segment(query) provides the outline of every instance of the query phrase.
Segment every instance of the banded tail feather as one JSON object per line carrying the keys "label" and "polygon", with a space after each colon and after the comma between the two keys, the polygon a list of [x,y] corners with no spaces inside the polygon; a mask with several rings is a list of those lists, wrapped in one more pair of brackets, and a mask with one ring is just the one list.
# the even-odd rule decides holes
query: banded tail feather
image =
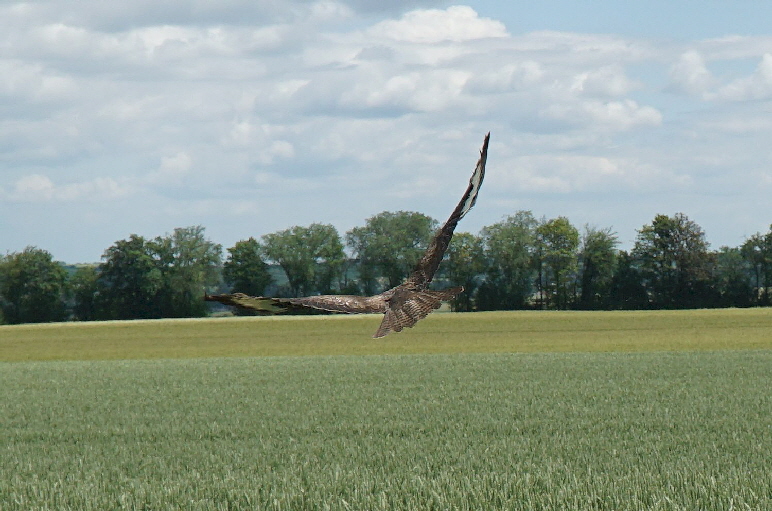
{"label": "banded tail feather", "polygon": [[451,300],[463,291],[463,287],[456,287],[440,291],[433,291],[429,290],[408,292],[408,297],[399,305],[389,307],[386,311],[379,327],[373,337],[380,338],[391,332],[399,332],[406,327],[410,328],[434,310],[438,309],[443,301]]}

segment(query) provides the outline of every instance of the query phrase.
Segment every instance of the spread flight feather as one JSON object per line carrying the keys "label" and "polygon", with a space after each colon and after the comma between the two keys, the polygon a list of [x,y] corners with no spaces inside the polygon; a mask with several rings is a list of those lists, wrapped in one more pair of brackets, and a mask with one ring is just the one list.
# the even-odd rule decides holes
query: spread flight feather
{"label": "spread flight feather", "polygon": [[293,298],[253,297],[241,293],[214,295],[204,295],[207,300],[254,310],[266,314],[282,313],[291,307],[313,308],[332,312],[355,313],[382,313],[384,317],[374,337],[380,338],[393,331],[398,332],[407,327],[411,327],[439,307],[442,301],[450,300],[463,291],[463,287],[456,287],[439,291],[429,290],[428,287],[447,249],[457,224],[475,204],[484,176],[490,132],[485,137],[479,158],[466,190],[460,201],[443,226],[438,230],[421,259],[405,282],[382,293],[372,296],[336,295],[323,295]]}

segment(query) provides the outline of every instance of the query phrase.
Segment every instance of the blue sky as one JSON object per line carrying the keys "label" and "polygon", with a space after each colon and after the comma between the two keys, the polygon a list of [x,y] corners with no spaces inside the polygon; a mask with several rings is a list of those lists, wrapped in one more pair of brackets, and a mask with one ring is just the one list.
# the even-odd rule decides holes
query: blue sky
{"label": "blue sky", "polygon": [[208,237],[226,248],[243,239],[314,222],[334,224],[342,234],[383,210],[419,211],[443,221],[463,191],[485,132],[492,131],[488,173],[477,204],[458,229],[473,232],[523,208],[540,217],[566,216],[580,229],[586,224],[616,230],[624,248],[630,248],[639,229],[657,214],[682,212],[703,227],[712,246],[735,246],[772,223],[768,205],[772,189],[772,35],[772,4],[757,2],[540,2],[525,6],[507,2],[376,2],[372,0],[271,2],[236,0],[214,3],[186,0],[165,2],[104,0],[67,3],[49,1],[0,3],[0,249],[5,254],[32,245],[49,250],[56,259],[72,263],[98,261],[105,248],[133,233],[152,238],[189,225],[204,225]]}
{"label": "blue sky", "polygon": [[739,0],[730,2],[725,0],[672,0],[629,2],[596,0],[579,2],[563,1],[529,2],[524,6],[492,0],[469,3],[483,16],[494,17],[505,23],[511,31],[554,30],[593,33],[609,33],[687,41],[697,39],[721,37],[730,34],[755,35],[766,35],[770,33],[768,21],[772,15],[772,4],[757,0]]}

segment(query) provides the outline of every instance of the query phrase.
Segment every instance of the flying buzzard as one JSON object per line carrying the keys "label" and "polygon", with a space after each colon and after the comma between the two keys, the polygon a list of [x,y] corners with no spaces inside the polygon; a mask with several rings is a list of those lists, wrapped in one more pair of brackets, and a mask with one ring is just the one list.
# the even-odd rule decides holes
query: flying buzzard
{"label": "flying buzzard", "polygon": [[349,313],[380,313],[385,315],[373,338],[380,338],[393,331],[398,333],[405,327],[411,327],[439,307],[442,301],[450,300],[463,291],[463,287],[455,287],[439,291],[429,290],[428,287],[447,249],[457,224],[474,205],[484,177],[490,133],[485,136],[479,159],[464,195],[448,219],[435,235],[421,259],[405,282],[396,287],[374,296],[326,295],[292,298],[253,297],[240,293],[216,295],[206,295],[204,299],[267,313],[279,313],[293,307],[315,308],[327,311]]}

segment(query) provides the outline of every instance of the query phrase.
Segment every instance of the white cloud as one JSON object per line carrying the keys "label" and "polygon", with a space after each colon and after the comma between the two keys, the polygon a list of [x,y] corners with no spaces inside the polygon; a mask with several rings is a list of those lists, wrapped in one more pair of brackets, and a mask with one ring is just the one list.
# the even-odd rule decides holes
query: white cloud
{"label": "white cloud", "polygon": [[247,147],[251,142],[254,129],[253,125],[247,121],[238,121],[233,124],[228,137],[225,142],[227,143],[231,142],[234,146]]}
{"label": "white cloud", "polygon": [[594,193],[602,192],[622,193],[634,188],[638,193],[650,193],[664,184],[670,187],[684,187],[692,182],[689,176],[660,168],[651,164],[630,158],[611,158],[602,156],[582,155],[533,155],[514,158],[508,166],[512,171],[493,178],[502,189],[509,190],[516,196],[525,192],[557,194]]}
{"label": "white cloud", "polygon": [[186,151],[181,151],[171,156],[162,156],[160,165],[156,171],[149,174],[145,181],[150,184],[155,185],[181,185],[184,181],[185,176],[188,174],[193,164],[192,158]]}
{"label": "white cloud", "polygon": [[368,35],[383,38],[413,43],[430,44],[448,41],[455,42],[463,42],[478,39],[505,37],[509,36],[502,22],[480,17],[471,7],[459,5],[449,7],[445,10],[434,9],[409,11],[398,20],[389,20],[378,23],[368,30]]}
{"label": "white cloud", "polygon": [[[15,25],[32,22],[62,20],[70,24],[103,31],[121,31],[136,26],[168,25],[172,24],[195,25],[254,25],[258,26],[276,23],[295,23],[310,19],[318,21],[336,21],[345,16],[351,16],[352,10],[344,4],[352,2],[289,0],[280,1],[224,0],[216,2],[181,0],[170,0],[160,3],[149,0],[135,0],[131,2],[116,0],[103,0],[96,2],[64,2],[42,0],[35,2],[18,2],[0,7],[0,16]],[[404,8],[403,2],[389,2],[390,7],[398,10]],[[366,7],[368,2],[358,2],[358,8]]]}
{"label": "white cloud", "polygon": [[742,35],[730,35],[722,37],[704,40],[691,43],[690,46],[696,48],[698,53],[705,56],[706,60],[713,61],[737,61],[749,59],[756,59],[765,53],[767,53],[772,46],[772,35],[740,36]]}
{"label": "white cloud", "polygon": [[329,21],[339,22],[346,19],[352,18],[355,16],[355,12],[348,6],[347,6],[342,3],[330,0],[322,0],[320,1],[312,2],[309,11],[309,18],[314,21],[320,22]]}
{"label": "white cloud", "polygon": [[27,202],[31,203],[50,202],[68,202],[77,201],[100,202],[125,197],[131,193],[131,187],[122,185],[112,178],[99,177],[89,181],[70,183],[62,185],[56,185],[49,177],[39,174],[31,174],[20,178],[16,181],[12,192],[6,195],[5,199],[11,202]]}
{"label": "white cloud", "polygon": [[276,159],[292,159],[295,154],[295,149],[292,143],[280,138],[283,130],[267,123],[245,120],[240,120],[232,123],[231,128],[227,136],[222,139],[222,144],[226,147],[232,147],[245,152],[249,159],[263,165],[272,165]]}
{"label": "white cloud", "polygon": [[272,162],[274,158],[292,158],[295,154],[294,146],[289,142],[285,140],[274,140],[266,152],[264,157],[266,163]]}
{"label": "white cloud", "polygon": [[358,109],[380,108],[387,107],[419,112],[429,112],[442,110],[458,101],[469,77],[469,73],[444,69],[442,70],[430,70],[423,72],[414,72],[386,77],[380,76],[368,76],[372,81],[364,81],[356,83],[351,91],[343,92],[340,101],[341,105]]}
{"label": "white cloud", "polygon": [[605,128],[623,131],[638,126],[656,126],[662,123],[663,116],[658,110],[650,106],[639,106],[637,102],[630,99],[620,101],[611,101],[605,102],[594,100],[581,101],[569,104],[554,104],[547,107],[543,110],[543,115],[548,118],[567,122],[571,124],[584,125],[593,124]]}
{"label": "white cloud", "polygon": [[[497,209],[497,204],[530,204],[537,215],[550,213],[545,198],[559,196],[555,206],[604,213],[604,204],[636,197],[639,189],[668,212],[704,204],[703,190],[742,198],[737,211],[761,197],[772,161],[765,144],[772,132],[767,114],[772,93],[771,37],[735,37],[678,43],[620,35],[545,31],[522,33],[519,24],[506,27],[486,10],[465,6],[435,8],[440,2],[377,2],[373,0],[260,2],[232,0],[210,4],[193,0],[65,3],[42,1],[0,5],[0,197],[1,217],[23,216],[30,228],[13,230],[0,251],[56,239],[56,225],[38,211],[42,202],[68,218],[67,227],[98,224],[108,242],[134,232],[156,234],[187,224],[200,224],[235,236],[258,235],[310,221],[339,221],[348,228],[385,209],[414,209],[439,217],[451,206],[445,187],[462,191],[484,132],[492,131],[487,197],[470,217],[467,229],[493,222],[512,210]],[[227,204],[235,205],[226,214],[247,216],[292,204],[284,213],[239,225],[216,214]],[[116,206],[127,196],[137,205],[130,212]],[[175,211],[170,219],[143,211]],[[718,174],[734,176],[714,189]],[[34,232],[42,241],[25,239]]]}
{"label": "white cloud", "polygon": [[184,175],[191,168],[192,160],[190,156],[186,152],[180,151],[175,156],[163,157],[161,161],[160,172],[166,174],[178,176],[179,175]]}
{"label": "white cloud", "polygon": [[47,177],[42,175],[32,174],[34,175],[25,176],[16,181],[14,192],[12,196],[14,200],[19,201],[27,200],[30,201],[45,201],[50,200],[53,196],[55,189],[53,182]]}
{"label": "white cloud", "polygon": [[680,55],[678,61],[670,67],[670,73],[671,84],[673,88],[691,94],[704,94],[715,84],[716,80],[706,66],[703,56],[698,51],[690,50]]}
{"label": "white cloud", "polygon": [[274,172],[262,171],[254,174],[254,183],[263,189],[276,191],[285,190],[294,190],[297,192],[319,189],[319,185],[312,180],[303,178],[295,178],[280,175]]}
{"label": "white cloud", "polygon": [[769,132],[772,132],[772,119],[762,112],[758,114],[750,114],[747,112],[743,112],[725,116],[716,121],[709,121],[705,122],[705,127],[711,131],[717,133],[726,132],[731,134],[744,135],[750,135]]}
{"label": "white cloud", "polygon": [[42,64],[34,63],[28,63],[18,60],[6,60],[0,59],[0,99],[4,96],[36,102],[61,101],[72,98],[77,88],[74,80],[69,77],[47,69]]}
{"label": "white cloud", "polygon": [[617,65],[610,65],[587,71],[585,71],[575,76],[570,90],[583,94],[613,97],[617,97],[625,95],[638,86],[628,78],[622,68]]}
{"label": "white cloud", "polygon": [[752,75],[745,77],[736,79],[725,85],[718,90],[716,96],[722,99],[733,101],[755,100],[772,98],[772,54],[766,52]]}
{"label": "white cloud", "polygon": [[521,90],[534,86],[541,81],[545,73],[544,69],[538,62],[531,60],[525,60],[521,62],[507,63],[495,69],[474,74],[469,78],[466,89],[473,93],[504,93],[516,90]]}
{"label": "white cloud", "polygon": [[633,62],[659,57],[658,51],[652,43],[648,41],[608,34],[583,33],[542,30],[512,37],[512,43],[511,47],[519,52],[526,52],[541,56],[540,60],[547,62],[560,62],[570,71],[574,65],[583,65],[606,66],[612,64],[618,65],[622,63]]}

